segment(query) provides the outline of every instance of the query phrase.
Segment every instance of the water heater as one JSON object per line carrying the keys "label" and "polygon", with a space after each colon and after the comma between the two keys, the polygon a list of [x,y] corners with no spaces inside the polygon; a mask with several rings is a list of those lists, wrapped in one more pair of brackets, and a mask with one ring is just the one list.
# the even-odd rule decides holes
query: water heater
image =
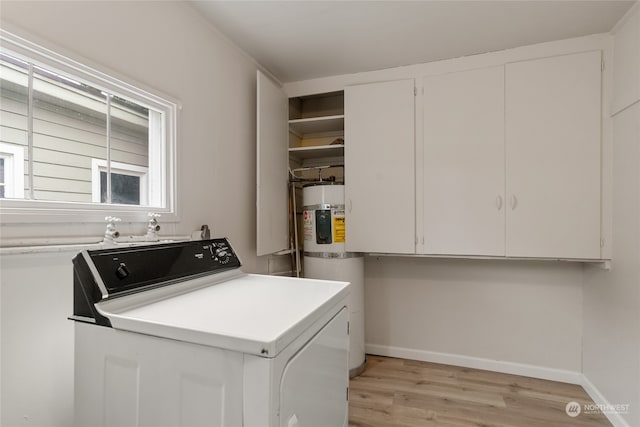
{"label": "water heater", "polygon": [[346,233],[344,198],[344,185],[330,182],[322,182],[307,185],[303,189],[303,222],[304,276],[308,278],[347,281],[351,283],[351,292],[349,300],[350,328],[350,341],[349,360],[350,376],[356,376],[363,370],[365,363],[364,306],[364,258],[362,254],[346,252],[345,243],[348,237]]}

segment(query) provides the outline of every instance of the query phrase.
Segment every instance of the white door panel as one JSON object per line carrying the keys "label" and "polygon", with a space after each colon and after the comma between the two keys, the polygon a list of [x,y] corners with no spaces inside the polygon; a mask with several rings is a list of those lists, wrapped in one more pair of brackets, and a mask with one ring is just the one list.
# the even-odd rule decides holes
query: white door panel
{"label": "white door panel", "polygon": [[238,426],[242,424],[242,407],[243,403],[242,372],[243,355],[240,353],[178,341],[75,322],[75,426],[130,427],[219,426]]}
{"label": "white door panel", "polygon": [[504,66],[424,77],[423,81],[424,93],[424,212],[425,254],[484,255],[501,256],[505,254],[504,239]]}
{"label": "white door panel", "polygon": [[415,253],[415,109],[414,80],[410,79],[346,87],[345,92],[345,170],[346,250],[357,252]]}
{"label": "white door panel", "polygon": [[288,99],[280,88],[266,76],[258,70],[257,75],[257,198],[256,202],[257,224],[257,256],[265,255],[285,250],[288,246],[288,121]]}
{"label": "white door panel", "polygon": [[601,51],[583,53],[506,64],[506,159],[507,205],[506,250],[508,256],[574,258],[600,258],[600,199]]}

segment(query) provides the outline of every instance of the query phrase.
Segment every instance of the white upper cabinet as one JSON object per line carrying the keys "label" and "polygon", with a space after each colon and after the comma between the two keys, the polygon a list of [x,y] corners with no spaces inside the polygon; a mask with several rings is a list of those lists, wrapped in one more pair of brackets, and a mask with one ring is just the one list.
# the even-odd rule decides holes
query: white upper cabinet
{"label": "white upper cabinet", "polygon": [[600,257],[601,131],[601,51],[581,53],[506,64],[505,100],[506,146],[506,252],[508,256],[522,257],[573,258],[596,259]]}
{"label": "white upper cabinet", "polygon": [[350,86],[345,89],[345,167],[346,247],[347,251],[407,254],[415,253],[415,83],[412,79]]}
{"label": "white upper cabinet", "polygon": [[501,66],[425,77],[423,81],[424,151],[423,174],[424,250],[425,254],[577,259],[600,259],[601,253],[601,51],[586,52],[511,63]]}
{"label": "white upper cabinet", "polygon": [[424,253],[432,254],[504,256],[505,209],[504,195],[504,66],[495,67],[423,77],[424,161]]}
{"label": "white upper cabinet", "polygon": [[[608,40],[584,38],[390,70],[367,73],[309,83],[307,95],[297,84],[287,88],[304,95],[289,101],[291,133],[290,160],[302,169],[332,164],[344,164],[346,232],[346,251],[354,252],[469,257],[536,258],[576,260],[599,260],[608,255],[610,208],[607,204],[610,181],[610,125],[601,103],[615,94],[619,108],[634,102],[637,74],[618,70],[620,78],[629,80],[634,93],[627,95],[620,88],[603,81],[602,57],[610,49]],[[634,53],[638,48],[636,21],[633,29],[618,28],[616,51]],[[309,113],[295,114],[297,103],[313,105]],[[313,91],[320,87],[338,91],[321,94]],[[635,70],[638,64],[629,59],[625,69]]]}
{"label": "white upper cabinet", "polygon": [[288,240],[289,231],[288,218],[288,156],[287,152],[289,143],[288,128],[288,99],[280,87],[258,70],[257,75],[257,198],[256,202],[257,226],[257,256],[275,253],[287,249],[289,245]]}

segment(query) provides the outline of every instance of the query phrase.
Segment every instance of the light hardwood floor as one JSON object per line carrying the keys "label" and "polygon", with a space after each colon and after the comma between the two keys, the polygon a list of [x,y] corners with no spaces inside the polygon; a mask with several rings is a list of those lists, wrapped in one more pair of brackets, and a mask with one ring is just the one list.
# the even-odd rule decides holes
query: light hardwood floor
{"label": "light hardwood floor", "polygon": [[612,426],[603,414],[582,414],[570,418],[565,411],[566,403],[576,401],[583,409],[585,404],[594,403],[580,386],[519,376],[454,366],[368,355],[365,372],[350,381],[349,427],[398,427],[421,426],[464,427],[513,426],[521,427]]}

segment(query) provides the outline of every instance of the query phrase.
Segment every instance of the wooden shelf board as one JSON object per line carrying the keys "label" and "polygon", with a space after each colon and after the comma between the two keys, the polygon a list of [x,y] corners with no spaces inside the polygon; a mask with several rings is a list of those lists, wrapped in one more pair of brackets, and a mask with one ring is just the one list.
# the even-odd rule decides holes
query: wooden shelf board
{"label": "wooden shelf board", "polygon": [[344,130],[344,115],[336,115],[334,116],[327,116],[310,118],[289,120],[289,127],[291,131],[300,135],[304,135],[321,133],[335,131],[340,131]]}
{"label": "wooden shelf board", "polygon": [[299,147],[289,148],[289,155],[301,160],[308,159],[312,159],[330,157],[339,157],[344,155],[344,145],[325,145],[321,146],[317,146]]}

